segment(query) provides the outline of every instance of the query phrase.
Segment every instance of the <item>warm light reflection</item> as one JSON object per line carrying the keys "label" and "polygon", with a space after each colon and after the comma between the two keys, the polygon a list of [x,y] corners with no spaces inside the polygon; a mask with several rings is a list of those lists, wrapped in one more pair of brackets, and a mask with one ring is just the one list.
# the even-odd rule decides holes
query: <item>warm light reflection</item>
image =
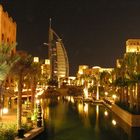
{"label": "warm light reflection", "polygon": [[99,105],[96,105],[96,117],[95,130],[98,131],[99,131]]}
{"label": "warm light reflection", "polygon": [[50,111],[48,106],[46,109],[47,118],[48,117],[49,118]]}
{"label": "warm light reflection", "polygon": [[71,97],[70,100],[73,104],[74,102],[74,97]]}
{"label": "warm light reflection", "polygon": [[66,99],[70,102],[74,103],[74,97],[70,96],[66,96]]}
{"label": "warm light reflection", "polygon": [[84,110],[85,114],[88,114],[88,103],[85,103],[84,106]]}
{"label": "warm light reflection", "polygon": [[98,120],[99,112],[99,105],[96,105],[96,117]]}
{"label": "warm light reflection", "polygon": [[70,96],[66,96],[66,98],[69,102],[70,100]]}
{"label": "warm light reflection", "polygon": [[79,103],[78,106],[78,110],[81,115],[83,112],[83,103]]}
{"label": "warm light reflection", "polygon": [[96,96],[96,100],[99,100],[99,86],[97,84],[97,91]]}

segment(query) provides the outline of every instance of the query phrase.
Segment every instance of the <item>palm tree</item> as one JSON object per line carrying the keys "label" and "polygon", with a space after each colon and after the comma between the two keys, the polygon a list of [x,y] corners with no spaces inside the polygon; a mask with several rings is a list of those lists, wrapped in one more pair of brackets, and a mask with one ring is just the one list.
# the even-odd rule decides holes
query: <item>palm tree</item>
{"label": "palm tree", "polygon": [[[9,74],[11,69],[16,62],[17,62],[19,58],[16,54],[12,53],[12,52],[14,49],[16,45],[1,44],[0,47],[0,111],[1,113],[2,105],[1,101],[2,95],[2,87],[3,89],[4,82],[6,79],[8,75]],[[0,114],[0,118],[1,116],[3,114]]]}
{"label": "palm tree", "polygon": [[22,93],[24,81],[24,77],[27,75],[28,71],[28,67],[30,66],[31,62],[31,56],[26,53],[27,52],[22,51],[18,51],[17,54],[20,58],[20,59],[14,66],[12,70],[13,74],[14,74],[17,81],[18,87],[18,94],[17,98],[18,96],[17,103],[17,129],[20,129],[21,127],[22,122],[21,122],[22,106]]}
{"label": "palm tree", "polygon": [[32,61],[32,62],[29,68],[29,73],[31,81],[31,89],[32,93],[31,98],[31,109],[32,113],[34,109],[34,104],[35,100],[34,102],[35,98],[35,95],[37,84],[40,80],[41,78],[41,63],[36,63]]}
{"label": "palm tree", "polygon": [[130,108],[133,108],[136,104],[137,111],[139,111],[140,109],[140,84],[139,80],[140,68],[140,54],[138,53],[129,53],[125,55],[126,68],[126,73],[125,73],[128,78],[130,79],[129,90],[128,89],[130,96]]}
{"label": "palm tree", "polygon": [[120,102],[124,103],[126,105],[130,104],[129,105],[130,109],[134,109],[134,106],[136,106],[137,110],[140,110],[140,95],[139,90],[140,92],[139,84],[140,86],[139,81],[138,79],[140,71],[140,54],[136,53],[126,53],[122,62],[121,67],[117,68],[116,67],[116,71],[117,77],[115,82],[116,86],[120,87],[121,90],[120,95]]}
{"label": "palm tree", "polygon": [[100,82],[101,86],[103,86],[105,91],[108,91],[110,88],[111,84],[111,80],[112,76],[110,72],[106,71],[102,71],[104,72],[101,72],[100,77]]}

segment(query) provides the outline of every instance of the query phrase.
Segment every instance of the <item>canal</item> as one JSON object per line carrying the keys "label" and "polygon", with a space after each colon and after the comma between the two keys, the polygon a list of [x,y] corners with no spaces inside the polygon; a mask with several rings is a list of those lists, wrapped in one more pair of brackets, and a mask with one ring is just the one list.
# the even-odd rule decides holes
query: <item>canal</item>
{"label": "canal", "polygon": [[140,140],[140,129],[138,128],[133,128],[133,129],[120,120],[120,119],[107,108],[104,105],[100,104],[90,103],[78,101],[74,101],[72,98],[70,102],[69,100],[71,99],[67,98],[69,99],[50,101],[52,100],[46,100],[45,103],[45,107],[44,114],[46,123],[45,124],[46,128],[45,132],[41,135],[35,138],[34,140]]}

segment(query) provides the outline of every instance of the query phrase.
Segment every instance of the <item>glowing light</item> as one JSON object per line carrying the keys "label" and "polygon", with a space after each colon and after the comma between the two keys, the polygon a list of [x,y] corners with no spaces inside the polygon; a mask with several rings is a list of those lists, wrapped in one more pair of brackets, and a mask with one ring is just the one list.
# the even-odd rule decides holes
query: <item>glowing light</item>
{"label": "glowing light", "polygon": [[108,92],[105,92],[106,97],[108,94]]}
{"label": "glowing light", "polygon": [[113,93],[112,97],[114,100],[118,97],[114,94]]}
{"label": "glowing light", "polygon": [[113,118],[112,123],[115,127],[116,123],[116,122]]}
{"label": "glowing light", "polygon": [[105,111],[104,114],[106,116],[108,116],[108,111]]}
{"label": "glowing light", "polygon": [[81,70],[77,72],[81,75],[83,74],[83,71]]}
{"label": "glowing light", "polygon": [[70,97],[71,96],[67,96],[66,98],[69,102],[71,100]]}
{"label": "glowing light", "polygon": [[34,60],[32,61],[36,62],[39,62],[39,57],[35,57],[33,58]]}
{"label": "glowing light", "polygon": [[44,91],[45,90],[40,90],[42,91],[37,92],[37,95],[42,95]]}
{"label": "glowing light", "polygon": [[38,95],[36,93],[35,98],[38,98]]}
{"label": "glowing light", "polygon": [[45,59],[45,64],[51,65],[50,64],[50,60],[49,59]]}
{"label": "glowing light", "polygon": [[8,108],[3,108],[3,114],[7,114],[8,112]]}
{"label": "glowing light", "polygon": [[88,88],[86,86],[83,91],[84,91],[84,96],[87,100],[88,96]]}
{"label": "glowing light", "polygon": [[38,98],[36,101],[36,104],[39,104],[40,102],[40,100]]}
{"label": "glowing light", "polygon": [[73,104],[74,102],[74,98],[72,97],[71,96],[70,100]]}
{"label": "glowing light", "polygon": [[84,83],[84,79],[82,79],[81,82],[82,86]]}

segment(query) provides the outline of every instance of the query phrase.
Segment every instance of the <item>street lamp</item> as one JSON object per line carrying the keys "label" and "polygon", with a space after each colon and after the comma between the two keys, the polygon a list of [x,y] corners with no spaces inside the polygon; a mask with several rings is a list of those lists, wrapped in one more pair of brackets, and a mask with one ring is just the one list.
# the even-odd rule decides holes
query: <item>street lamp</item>
{"label": "street lamp", "polygon": [[40,100],[38,100],[36,101],[37,109],[37,127],[41,127],[42,125],[42,111],[41,107]]}

